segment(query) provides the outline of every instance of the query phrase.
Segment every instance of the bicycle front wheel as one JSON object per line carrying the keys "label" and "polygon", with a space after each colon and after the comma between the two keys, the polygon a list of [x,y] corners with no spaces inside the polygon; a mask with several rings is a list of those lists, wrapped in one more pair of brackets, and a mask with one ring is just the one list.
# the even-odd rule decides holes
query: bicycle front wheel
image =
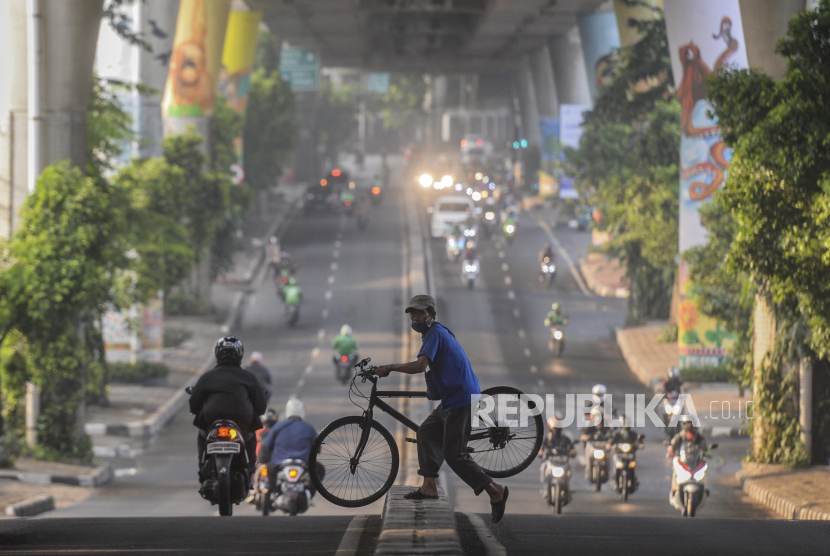
{"label": "bicycle front wheel", "polygon": [[[468,448],[471,456],[488,475],[495,478],[511,477],[526,469],[536,458],[542,443],[544,425],[542,417],[535,405],[518,389],[505,386],[497,386],[482,391],[482,395],[492,397],[494,409],[490,414],[494,426],[490,426],[481,419],[479,425],[472,428]],[[498,416],[499,408],[504,409],[507,417],[512,423],[500,421]]]}
{"label": "bicycle front wheel", "polygon": [[[309,461],[311,479],[321,496],[332,503],[344,507],[361,507],[380,499],[394,483],[399,468],[399,454],[397,445],[388,430],[373,419],[368,430],[364,431],[364,418],[360,416],[350,416],[335,420],[320,432],[312,445]],[[366,437],[365,447],[359,458],[354,457],[364,433]],[[324,467],[324,477],[320,480],[317,463]]]}

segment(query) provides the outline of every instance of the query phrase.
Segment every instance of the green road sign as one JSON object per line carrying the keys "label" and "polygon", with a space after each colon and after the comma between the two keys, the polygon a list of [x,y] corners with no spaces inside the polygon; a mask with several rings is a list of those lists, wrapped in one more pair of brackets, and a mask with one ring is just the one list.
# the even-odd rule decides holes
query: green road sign
{"label": "green road sign", "polygon": [[304,48],[285,46],[281,52],[279,72],[283,78],[290,82],[292,91],[314,91],[318,89],[319,85],[319,57],[316,49],[312,48]]}
{"label": "green road sign", "polygon": [[367,93],[388,94],[390,82],[390,73],[369,73],[367,77]]}

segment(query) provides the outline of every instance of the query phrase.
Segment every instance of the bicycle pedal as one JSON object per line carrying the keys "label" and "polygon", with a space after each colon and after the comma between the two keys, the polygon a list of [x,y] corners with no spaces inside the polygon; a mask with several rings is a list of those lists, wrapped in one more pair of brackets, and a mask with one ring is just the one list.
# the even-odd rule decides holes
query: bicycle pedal
{"label": "bicycle pedal", "polygon": [[417,439],[415,438],[407,438],[409,437],[405,438],[406,442],[410,442],[411,443],[417,444]]}

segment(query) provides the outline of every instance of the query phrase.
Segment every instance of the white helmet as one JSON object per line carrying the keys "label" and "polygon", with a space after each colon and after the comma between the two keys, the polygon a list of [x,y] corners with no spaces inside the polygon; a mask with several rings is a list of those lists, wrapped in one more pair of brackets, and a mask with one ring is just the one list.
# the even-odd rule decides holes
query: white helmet
{"label": "white helmet", "polygon": [[592,390],[592,394],[596,396],[602,396],[606,394],[607,389],[606,389],[605,385],[601,384],[597,384],[593,386]]}
{"label": "white helmet", "polygon": [[474,249],[476,246],[474,241],[469,241],[466,243],[466,247],[470,249]]}
{"label": "white helmet", "polygon": [[251,363],[260,362],[264,361],[263,360],[263,354],[260,352],[253,352],[251,355],[250,359]]}
{"label": "white helmet", "polygon": [[305,414],[305,409],[304,404],[301,400],[294,398],[288,400],[286,404],[285,414],[285,418],[297,417],[304,420]]}
{"label": "white helmet", "polygon": [[342,325],[342,326],[340,330],[340,334],[343,335],[351,335],[352,333],[352,328],[347,324]]}

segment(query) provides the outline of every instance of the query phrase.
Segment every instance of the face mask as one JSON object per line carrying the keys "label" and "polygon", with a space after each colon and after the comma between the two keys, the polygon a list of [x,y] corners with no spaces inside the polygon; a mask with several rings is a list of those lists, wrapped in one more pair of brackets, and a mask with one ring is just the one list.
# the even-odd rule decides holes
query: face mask
{"label": "face mask", "polygon": [[430,326],[426,320],[422,322],[411,322],[411,328],[415,331],[422,334],[427,332]]}
{"label": "face mask", "polygon": [[695,438],[695,434],[692,432],[686,432],[686,437],[688,440],[692,440]]}

